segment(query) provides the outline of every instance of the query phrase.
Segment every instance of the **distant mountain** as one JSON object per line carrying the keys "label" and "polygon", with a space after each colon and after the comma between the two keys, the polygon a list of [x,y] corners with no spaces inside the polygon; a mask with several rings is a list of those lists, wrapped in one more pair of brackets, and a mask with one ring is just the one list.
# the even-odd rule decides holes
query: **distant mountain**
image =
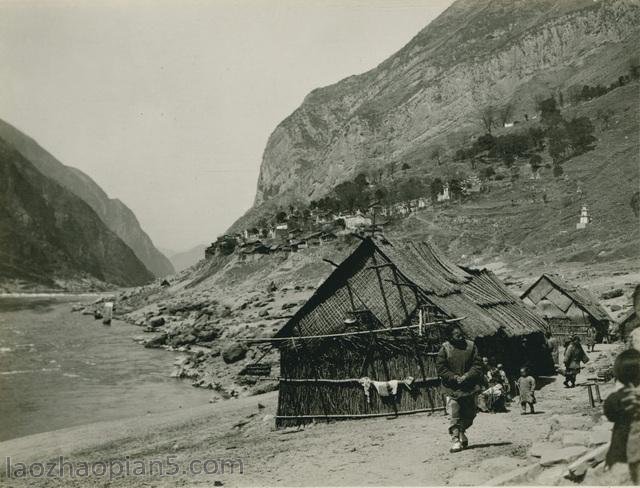
{"label": "distant mountain", "polygon": [[19,280],[34,284],[52,286],[69,281],[91,283],[99,281],[122,286],[142,285],[151,281],[155,278],[128,246],[104,224],[98,215],[87,203],[63,186],[44,175],[16,149],[5,140],[0,138],[0,280],[5,283]]}
{"label": "distant mountain", "polygon": [[150,238],[141,227],[134,213],[123,203],[117,199],[112,199],[88,176],[78,169],[64,165],[31,138],[9,124],[0,119],[0,136],[13,146],[43,174],[57,182],[85,201],[96,213],[104,223],[124,241],[151,272],[158,278],[173,273],[174,269],[167,257],[157,250]]}
{"label": "distant mountain", "polygon": [[176,273],[192,266],[202,259],[204,259],[204,251],[208,246],[201,244],[183,252],[170,254],[169,258],[175,269]]}
{"label": "distant mountain", "polygon": [[[278,125],[271,135],[264,151],[254,205],[230,230],[235,231],[248,227],[290,205],[306,204],[327,195],[336,185],[361,173],[372,174],[389,168],[391,164],[414,167],[420,164],[424,173],[452,160],[455,151],[484,133],[479,113],[490,104],[498,110],[509,108],[511,121],[536,112],[536,100],[588,85],[610,84],[629,71],[630,62],[637,57],[640,23],[640,2],[636,0],[458,0],[414,37],[405,47],[371,70],[309,93],[300,107]],[[435,147],[441,147],[441,157],[432,156]]]}

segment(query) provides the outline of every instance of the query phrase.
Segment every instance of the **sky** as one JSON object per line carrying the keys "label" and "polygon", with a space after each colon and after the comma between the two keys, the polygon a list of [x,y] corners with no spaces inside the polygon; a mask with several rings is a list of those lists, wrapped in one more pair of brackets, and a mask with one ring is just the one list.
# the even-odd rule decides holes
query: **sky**
{"label": "sky", "polygon": [[178,251],[213,241],[252,205],[264,146],[275,126],[297,108],[309,91],[371,69],[403,46],[452,2],[448,0],[101,0],[70,1],[52,0],[0,0],[0,118],[19,128],[66,165],[77,167],[93,178],[113,198],[118,198],[131,208],[157,247]]}

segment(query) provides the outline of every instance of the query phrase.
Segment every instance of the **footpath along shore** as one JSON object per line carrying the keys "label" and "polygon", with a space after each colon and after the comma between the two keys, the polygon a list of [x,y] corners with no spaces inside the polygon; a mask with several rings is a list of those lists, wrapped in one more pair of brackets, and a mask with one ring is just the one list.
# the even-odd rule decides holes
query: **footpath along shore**
{"label": "footpath along shore", "polygon": [[[10,455],[13,464],[55,461],[61,456],[70,463],[105,463],[144,462],[148,467],[153,460],[167,461],[167,456],[181,468],[175,475],[118,476],[109,481],[108,476],[70,479],[11,478],[10,486],[105,486],[105,481],[111,486],[206,486],[216,482],[228,485],[440,485],[447,484],[470,485],[499,482],[529,484],[575,484],[564,477],[568,464],[592,449],[607,443],[611,426],[601,416],[601,406],[590,407],[585,387],[565,389],[560,376],[538,391],[538,414],[522,416],[517,404],[504,414],[480,414],[470,433],[470,448],[460,453],[450,454],[445,416],[437,414],[317,424],[298,429],[275,431],[273,416],[277,403],[276,392],[207,405],[116,421],[103,422],[0,442],[0,454],[3,460]],[[190,462],[209,460],[219,463],[224,460],[237,461],[232,473],[228,466],[225,473],[194,474],[189,471]],[[621,465],[601,479],[601,467],[590,470],[584,482],[627,483],[625,466]],[[592,356],[591,367],[610,361],[617,345],[600,345]],[[603,397],[613,390],[614,383],[601,386]],[[585,370],[578,379],[583,384],[592,373]],[[6,482],[6,462],[0,470]],[[117,465],[112,475],[120,473]]]}

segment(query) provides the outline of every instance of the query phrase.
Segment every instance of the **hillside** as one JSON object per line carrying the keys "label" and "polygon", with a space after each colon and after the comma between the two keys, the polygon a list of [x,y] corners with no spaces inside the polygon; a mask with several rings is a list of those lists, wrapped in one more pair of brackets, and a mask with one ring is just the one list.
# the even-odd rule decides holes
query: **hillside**
{"label": "hillside", "polygon": [[[640,122],[637,108],[640,103],[640,85],[635,83],[614,90],[603,96],[569,109],[569,116],[586,116],[594,118],[596,113],[608,108],[613,115],[608,127],[599,127],[595,132],[597,143],[594,149],[563,162],[563,177],[554,177],[551,169],[541,167],[539,179],[532,179],[523,174],[518,180],[489,182],[486,190],[463,202],[437,206],[416,213],[387,227],[386,232],[408,238],[432,238],[458,260],[482,263],[500,260],[513,266],[524,267],[561,262],[588,263],[619,260],[640,255],[640,223],[630,204],[633,194],[640,189]],[[586,229],[575,229],[582,204],[587,205],[592,221]]]}
{"label": "hillside", "polygon": [[169,258],[177,274],[178,273],[192,266],[204,258],[204,253],[207,246],[202,244],[183,252],[169,254]]}
{"label": "hillside", "polygon": [[[372,174],[395,165],[417,167],[424,173],[436,172],[453,162],[456,151],[485,132],[480,115],[490,105],[498,112],[509,110],[505,121],[524,121],[525,116],[536,114],[538,100],[552,96],[565,96],[583,85],[608,85],[629,71],[639,40],[640,2],[634,0],[580,1],[540,0],[528,1],[484,0],[459,0],[413,38],[404,48],[370,71],[311,92],[297,110],[278,125],[270,137],[264,152],[254,206],[232,226],[231,232],[247,228],[291,205],[305,205],[326,195],[340,182],[352,179],[359,173]],[[594,176],[603,169],[584,160],[580,173],[589,187],[586,195],[607,193]],[[614,155],[614,159],[632,156],[637,138],[632,135]],[[529,219],[529,212],[511,209],[521,219]],[[613,213],[615,206],[599,209],[606,214]],[[624,96],[633,96],[634,90],[626,90]],[[436,147],[441,151],[436,158],[432,152]]]}
{"label": "hillside", "polygon": [[50,288],[102,288],[107,284],[126,286],[138,285],[150,282],[153,276],[125,243],[103,223],[89,205],[64,187],[45,176],[5,140],[0,139],[0,282],[4,285],[14,285],[27,284]]}
{"label": "hillside", "polygon": [[151,240],[141,227],[134,213],[123,203],[119,200],[110,198],[90,177],[78,169],[64,165],[44,149],[34,140],[4,121],[0,120],[0,136],[12,145],[43,174],[52,179],[82,199],[91,207],[104,223],[132,249],[140,261],[157,277],[173,274],[174,270],[169,260],[156,248]]}

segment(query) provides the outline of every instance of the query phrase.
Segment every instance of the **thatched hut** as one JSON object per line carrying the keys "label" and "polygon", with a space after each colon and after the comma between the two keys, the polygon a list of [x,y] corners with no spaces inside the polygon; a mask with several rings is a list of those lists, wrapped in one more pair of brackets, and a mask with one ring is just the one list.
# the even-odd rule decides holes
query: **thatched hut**
{"label": "thatched hut", "polygon": [[576,335],[584,339],[590,326],[594,327],[598,334],[598,340],[608,333],[609,324],[612,320],[605,310],[595,297],[587,289],[568,283],[559,276],[554,274],[544,274],[520,296],[524,303],[535,307],[539,314],[545,318],[553,335],[560,338],[564,338],[571,335]]}
{"label": "thatched hut", "polygon": [[512,375],[523,363],[529,363],[537,373],[549,373],[553,363],[544,345],[544,321],[526,308],[519,299],[513,296],[492,272],[463,269],[450,262],[430,243],[395,243],[367,238],[345,259],[277,334],[274,339],[281,352],[281,375],[276,422],[278,426],[289,426],[317,420],[356,418],[444,410],[444,401],[435,365],[435,358],[450,322],[459,322],[468,338],[475,339],[481,353],[502,362]]}

